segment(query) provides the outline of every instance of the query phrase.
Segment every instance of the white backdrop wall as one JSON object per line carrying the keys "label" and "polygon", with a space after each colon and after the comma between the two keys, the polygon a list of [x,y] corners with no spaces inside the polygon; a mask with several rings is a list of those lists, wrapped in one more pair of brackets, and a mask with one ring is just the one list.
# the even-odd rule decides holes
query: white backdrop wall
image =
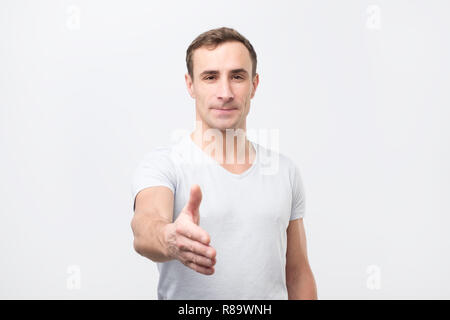
{"label": "white backdrop wall", "polygon": [[193,130],[195,117],[194,104],[185,87],[185,49],[200,32],[223,26],[235,28],[250,40],[258,55],[260,81],[247,122],[248,129],[279,129],[280,151],[291,157],[300,167],[306,190],[306,228],[310,261],[316,280],[320,299],[450,299],[449,221],[450,161],[450,82],[448,1],[162,1],[33,1],[1,0],[0,5],[0,298],[78,299],[119,298],[155,299],[158,276],[156,265],[133,251],[130,223],[132,217],[131,176],[137,164],[151,148],[171,142],[171,135],[178,130]]}

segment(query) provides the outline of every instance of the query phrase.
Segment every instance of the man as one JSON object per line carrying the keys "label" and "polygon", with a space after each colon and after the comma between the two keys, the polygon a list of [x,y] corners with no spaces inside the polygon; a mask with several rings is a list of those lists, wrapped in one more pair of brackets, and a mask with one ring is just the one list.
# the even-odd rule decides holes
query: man
{"label": "man", "polygon": [[[259,76],[256,72],[256,54],[250,42],[235,30],[223,27],[205,32],[197,37],[188,48],[186,59],[188,73],[184,76],[188,91],[196,103],[196,126],[193,132],[171,146],[155,148],[148,153],[135,171],[132,189],[135,212],[131,224],[134,235],[134,248],[139,254],[156,262],[159,270],[158,299],[317,299],[316,283],[307,258],[306,240],[303,222],[305,203],[303,186],[298,168],[289,158],[248,140],[246,136],[246,118],[259,81]],[[264,170],[264,164],[277,159],[277,170]]]}

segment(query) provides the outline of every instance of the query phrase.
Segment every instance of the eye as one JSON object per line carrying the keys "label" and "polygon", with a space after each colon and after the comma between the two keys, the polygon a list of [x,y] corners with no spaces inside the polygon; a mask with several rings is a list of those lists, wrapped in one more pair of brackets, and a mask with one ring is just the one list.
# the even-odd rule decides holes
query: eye
{"label": "eye", "polygon": [[242,76],[238,75],[234,75],[235,78],[240,79],[244,79]]}
{"label": "eye", "polygon": [[203,79],[207,80],[211,80],[216,77],[214,76],[209,76]]}

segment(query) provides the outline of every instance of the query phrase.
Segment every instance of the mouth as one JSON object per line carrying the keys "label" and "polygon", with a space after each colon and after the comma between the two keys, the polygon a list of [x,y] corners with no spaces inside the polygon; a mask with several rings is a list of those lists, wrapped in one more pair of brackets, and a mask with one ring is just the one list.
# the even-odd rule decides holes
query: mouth
{"label": "mouth", "polygon": [[211,108],[215,113],[222,114],[229,114],[239,109],[235,108]]}

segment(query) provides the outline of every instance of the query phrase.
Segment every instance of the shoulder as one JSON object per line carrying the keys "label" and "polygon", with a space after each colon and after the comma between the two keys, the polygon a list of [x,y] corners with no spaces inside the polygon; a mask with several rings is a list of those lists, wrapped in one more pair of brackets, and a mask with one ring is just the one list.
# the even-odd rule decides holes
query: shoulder
{"label": "shoulder", "polygon": [[143,157],[141,163],[154,163],[162,165],[166,165],[170,166],[176,163],[179,154],[179,150],[180,142],[173,142],[165,145],[161,145],[155,146],[146,152]]}
{"label": "shoulder", "polygon": [[170,164],[171,162],[170,157],[171,151],[170,147],[154,147],[146,152],[139,162],[138,167],[145,167],[151,165],[161,165]]}
{"label": "shoulder", "polygon": [[139,161],[133,172],[134,180],[140,183],[143,181],[148,185],[148,181],[157,179],[159,182],[161,179],[165,180],[176,181],[177,171],[176,163],[173,158],[173,146],[169,145],[164,146],[157,146],[149,149]]}
{"label": "shoulder", "polygon": [[288,175],[290,179],[294,178],[296,171],[298,171],[298,167],[293,159],[289,156],[282,152],[264,146],[260,144],[256,143],[258,149],[258,153],[260,164],[266,171],[270,173],[277,174]]}
{"label": "shoulder", "polygon": [[164,172],[166,175],[173,176],[176,174],[176,161],[174,155],[174,149],[173,145],[162,145],[151,148],[147,151],[138,162],[135,168],[134,172],[135,176],[140,176],[145,175],[154,174],[158,172]]}

